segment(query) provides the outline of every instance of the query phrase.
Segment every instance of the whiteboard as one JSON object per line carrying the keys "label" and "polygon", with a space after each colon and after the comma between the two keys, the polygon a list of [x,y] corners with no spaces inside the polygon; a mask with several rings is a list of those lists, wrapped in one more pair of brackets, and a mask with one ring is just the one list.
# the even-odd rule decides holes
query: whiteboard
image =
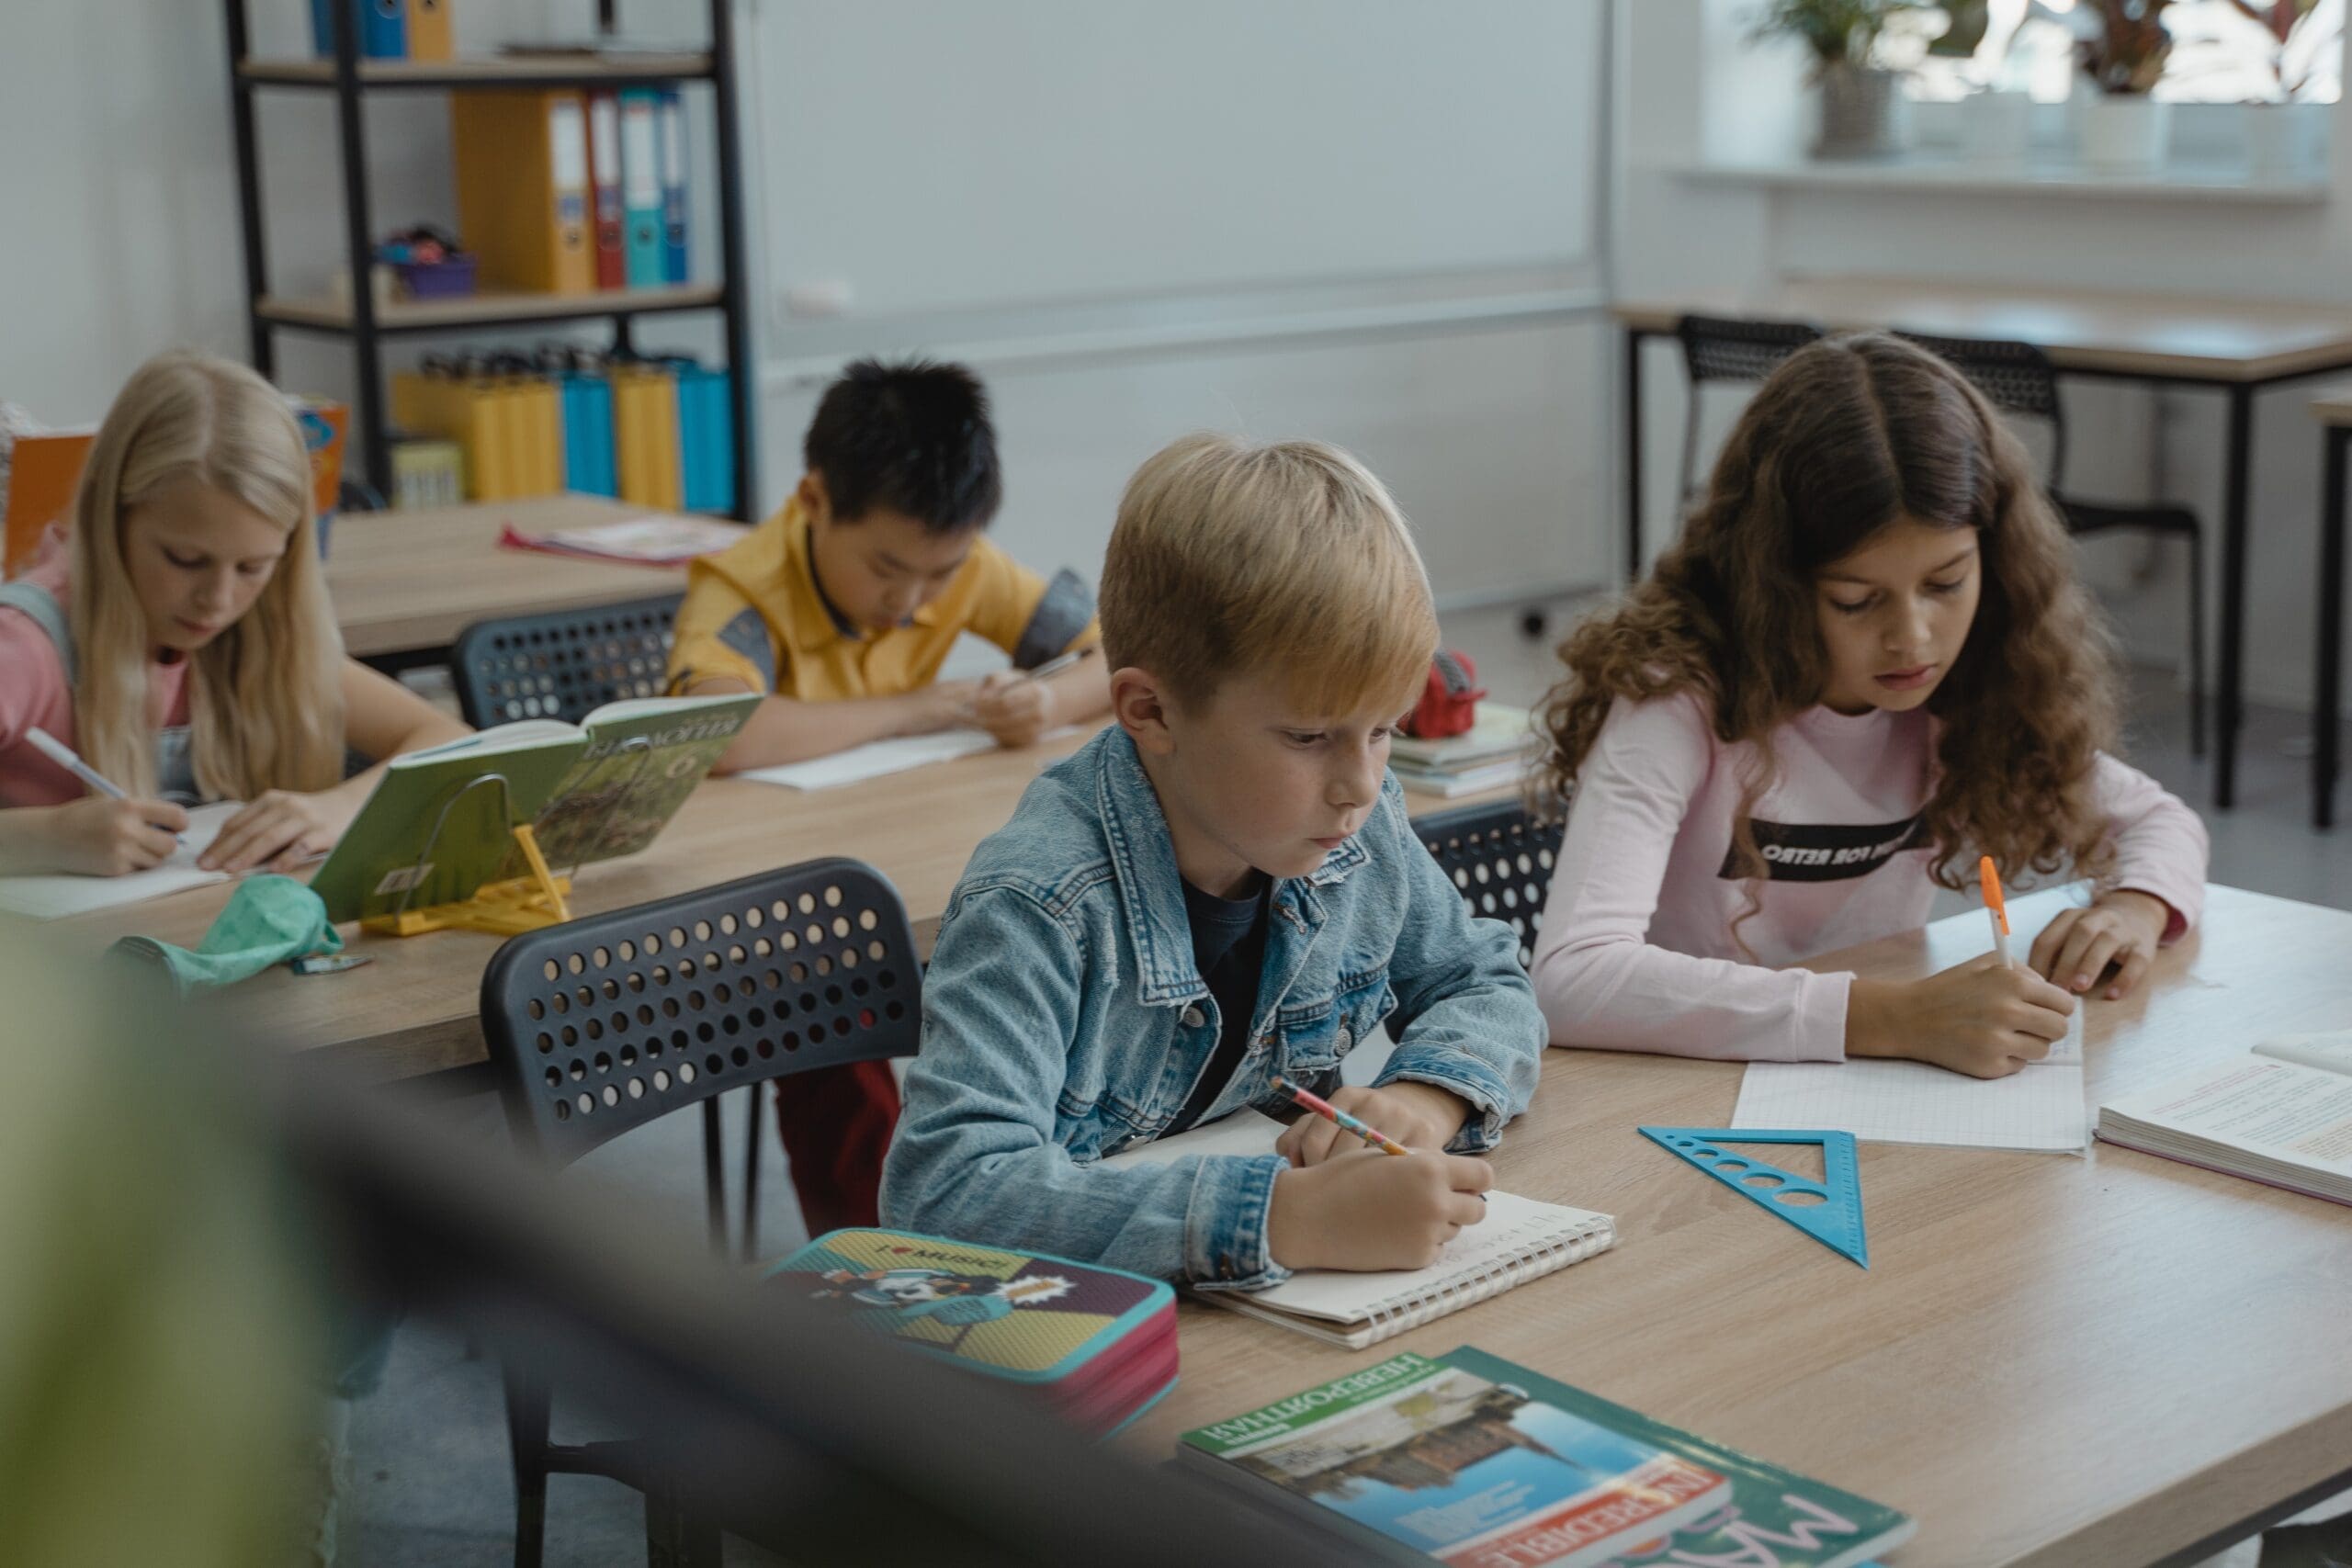
{"label": "whiteboard", "polygon": [[851,315],[871,318],[1425,274],[1561,265],[1589,253],[1601,73],[1600,0],[764,0],[752,10],[741,73],[770,299],[804,286],[846,286]]}

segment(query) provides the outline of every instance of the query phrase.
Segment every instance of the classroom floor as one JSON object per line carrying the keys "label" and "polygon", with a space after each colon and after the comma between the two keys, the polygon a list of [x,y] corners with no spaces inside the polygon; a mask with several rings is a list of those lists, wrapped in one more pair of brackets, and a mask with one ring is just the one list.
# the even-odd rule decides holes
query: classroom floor
{"label": "classroom floor", "polygon": [[[341,1562],[369,1568],[450,1568],[510,1561],[513,1504],[497,1367],[438,1331],[413,1325],[400,1330],[381,1391],[355,1406],[351,1427],[351,1483],[342,1500]],[[2352,909],[2352,825],[2324,836],[2309,829],[2304,716],[2259,707],[2250,712],[2240,761],[2241,807],[2223,818],[2211,816],[2213,881]],[[651,1125],[581,1163],[584,1174],[641,1192],[693,1228],[702,1224],[699,1120],[688,1114]],[[642,1506],[633,1492],[594,1479],[558,1477],[550,1483],[548,1568],[642,1562]],[[1577,605],[1561,601],[1544,605],[1551,623],[1544,638],[1524,637],[1516,607],[1447,616],[1446,642],[1471,653],[1494,699],[1531,706],[1549,682],[1554,664],[1548,645],[1567,625]],[[2188,756],[2187,703],[2168,671],[2135,671],[2129,757],[2200,809],[2210,794],[2210,766]],[[780,1154],[769,1161],[761,1253],[778,1257],[806,1239],[796,1210],[784,1201]],[[449,1111],[489,1137],[502,1136],[494,1106],[485,1100],[450,1105]],[[743,1107],[732,1102],[726,1116],[729,1170],[739,1168]],[[556,1433],[566,1440],[597,1433],[558,1402]],[[730,1541],[728,1562],[747,1566],[778,1561]],[[1350,1060],[1349,1079],[1363,1082],[1378,1068],[1370,1054],[1360,1053]],[[1955,894],[1939,914],[1971,907]]]}

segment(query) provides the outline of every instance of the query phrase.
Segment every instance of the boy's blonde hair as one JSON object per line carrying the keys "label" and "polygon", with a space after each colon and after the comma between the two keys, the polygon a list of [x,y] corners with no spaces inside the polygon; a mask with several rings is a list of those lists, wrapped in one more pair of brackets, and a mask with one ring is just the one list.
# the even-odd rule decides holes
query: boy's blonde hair
{"label": "boy's blonde hair", "polygon": [[188,682],[192,756],[198,784],[207,798],[251,799],[268,787],[306,791],[330,786],[341,777],[345,725],[341,690],[342,645],[317,557],[309,456],[296,419],[282,394],[248,367],[197,353],[173,351],[142,364],[119,391],[95,440],[75,497],[70,624],[77,655],[74,703],[77,748],[96,770],[141,795],[156,789],[155,744],[148,698],[149,633],[124,561],[121,533],[126,514],[175,481],[193,477],[288,529],[286,552],[248,613],[190,657]]}
{"label": "boy's blonde hair", "polygon": [[1317,442],[1256,443],[1204,432],[1179,439],[1145,462],[1125,491],[1108,548],[1099,600],[1104,647],[1111,666],[1148,669],[1181,704],[1204,703],[1229,673],[1278,670],[1301,712],[1329,717],[1418,689],[1438,644],[1438,628],[1425,568],[1404,518],[1382,483],[1347,453]]}

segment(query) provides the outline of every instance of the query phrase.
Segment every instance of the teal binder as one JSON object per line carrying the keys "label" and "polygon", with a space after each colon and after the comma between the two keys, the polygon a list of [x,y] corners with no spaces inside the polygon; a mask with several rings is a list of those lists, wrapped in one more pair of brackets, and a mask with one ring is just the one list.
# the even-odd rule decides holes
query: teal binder
{"label": "teal binder", "polygon": [[627,285],[631,288],[661,287],[666,276],[663,190],[660,130],[661,94],[654,89],[630,88],[620,93],[625,270]]}

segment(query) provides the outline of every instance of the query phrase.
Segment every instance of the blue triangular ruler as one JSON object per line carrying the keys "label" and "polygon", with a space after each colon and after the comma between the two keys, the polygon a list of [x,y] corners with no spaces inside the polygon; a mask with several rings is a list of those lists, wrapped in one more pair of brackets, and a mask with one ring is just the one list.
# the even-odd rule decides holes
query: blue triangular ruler
{"label": "blue triangular ruler", "polygon": [[[1657,1145],[1864,1268],[1869,1266],[1854,1139],[1849,1133],[1834,1130],[1712,1129],[1642,1126],[1637,1130]],[[1820,1182],[1751,1157],[1732,1145],[1758,1144],[1817,1144],[1823,1151],[1824,1178]],[[1819,1202],[1788,1201],[1786,1194],[1812,1194]]]}

